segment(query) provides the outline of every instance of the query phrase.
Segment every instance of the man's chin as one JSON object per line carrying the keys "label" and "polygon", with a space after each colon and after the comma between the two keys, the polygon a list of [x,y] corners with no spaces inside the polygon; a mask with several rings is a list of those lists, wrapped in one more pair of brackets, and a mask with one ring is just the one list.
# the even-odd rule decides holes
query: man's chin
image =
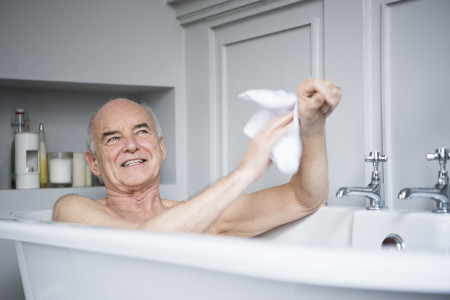
{"label": "man's chin", "polygon": [[144,187],[151,184],[152,179],[147,176],[145,177],[131,177],[123,178],[123,180],[121,180],[121,183],[125,186],[138,188],[140,187]]}

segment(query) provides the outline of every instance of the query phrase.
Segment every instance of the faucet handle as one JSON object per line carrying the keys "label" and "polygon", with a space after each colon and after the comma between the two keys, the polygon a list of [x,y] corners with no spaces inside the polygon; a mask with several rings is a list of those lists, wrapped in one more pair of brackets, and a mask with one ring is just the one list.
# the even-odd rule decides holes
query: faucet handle
{"label": "faucet handle", "polygon": [[435,160],[444,161],[444,162],[450,159],[450,153],[448,148],[437,148],[434,153],[428,153],[426,157],[428,161],[429,160]]}
{"label": "faucet handle", "polygon": [[372,152],[370,152],[368,156],[366,154],[365,159],[365,161],[368,162],[372,162],[375,164],[373,165],[378,165],[378,162],[386,162],[387,160],[387,156],[385,155],[380,154],[380,152],[376,151]]}
{"label": "faucet handle", "polygon": [[437,160],[439,161],[440,169],[438,175],[438,184],[444,184],[448,183],[449,179],[447,170],[446,169],[446,163],[449,158],[450,160],[450,153],[448,148],[437,148],[434,153],[428,153],[427,156],[427,160]]}
{"label": "faucet handle", "polygon": [[368,156],[366,154],[365,158],[365,162],[372,162],[373,166],[372,176],[371,178],[371,182],[381,182],[381,176],[380,172],[378,168],[379,164],[379,162],[386,162],[387,160],[387,156],[385,155],[380,154],[380,152],[376,151],[372,152],[370,152]]}

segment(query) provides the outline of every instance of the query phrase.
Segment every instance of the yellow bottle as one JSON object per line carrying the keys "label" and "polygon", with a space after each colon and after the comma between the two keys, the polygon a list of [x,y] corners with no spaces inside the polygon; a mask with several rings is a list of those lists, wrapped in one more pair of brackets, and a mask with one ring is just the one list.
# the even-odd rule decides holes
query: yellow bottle
{"label": "yellow bottle", "polygon": [[40,188],[47,188],[48,181],[47,162],[47,158],[45,140],[45,136],[44,127],[42,123],[40,123],[39,126],[39,153],[40,175]]}

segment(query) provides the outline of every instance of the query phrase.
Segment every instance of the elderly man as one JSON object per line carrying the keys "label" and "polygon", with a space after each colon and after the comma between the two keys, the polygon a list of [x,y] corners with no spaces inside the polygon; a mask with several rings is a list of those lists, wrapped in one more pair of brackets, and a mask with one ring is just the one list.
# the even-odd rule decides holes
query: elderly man
{"label": "elderly man", "polygon": [[96,176],[102,176],[107,192],[106,199],[93,200],[76,195],[67,195],[58,200],[53,209],[53,220],[58,221],[103,226],[161,231],[175,231],[220,234],[239,236],[254,236],[280,225],[299,219],[315,211],[326,203],[328,195],[328,182],[327,159],[325,140],[325,119],[338,106],[341,96],[341,90],[330,81],[310,78],[298,85],[297,91],[303,153],[298,171],[288,183],[245,195],[244,190],[265,172],[270,164],[270,153],[277,141],[289,131],[293,117],[293,112],[275,118],[251,140],[244,156],[237,168],[227,176],[219,180],[191,199],[181,202],[160,198],[159,187],[161,166],[166,156],[165,145],[155,118],[149,111],[137,103],[124,99],[116,99],[105,104],[94,116],[89,127],[90,136],[96,148],[86,151],[86,157],[92,171]]}

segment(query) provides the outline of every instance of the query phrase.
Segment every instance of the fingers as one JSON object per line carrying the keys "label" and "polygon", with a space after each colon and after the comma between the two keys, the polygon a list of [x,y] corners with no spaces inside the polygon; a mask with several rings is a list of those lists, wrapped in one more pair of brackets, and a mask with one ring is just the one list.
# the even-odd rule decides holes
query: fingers
{"label": "fingers", "polygon": [[311,96],[312,97],[307,97],[299,98],[299,114],[303,117],[307,116],[314,115],[317,113],[324,115],[331,113],[332,109],[332,108],[326,101],[325,97],[320,93],[316,93]]}
{"label": "fingers", "polygon": [[308,101],[310,105],[320,109],[322,113],[327,115],[330,114],[339,103],[342,96],[342,90],[329,80],[326,80],[318,78],[310,78],[305,81],[299,84],[297,88],[297,94],[299,99],[304,101]]}
{"label": "fingers", "polygon": [[283,115],[276,117],[275,117],[265,126],[269,129],[272,128],[274,129],[284,127],[290,123],[293,119],[294,113],[295,112],[291,111]]}
{"label": "fingers", "polygon": [[294,112],[289,112],[289,113],[272,119],[250,140],[248,148],[238,168],[242,170],[247,170],[251,172],[250,174],[256,178],[262,175],[269,166],[271,161],[270,156],[271,152],[277,141],[287,134],[292,127],[292,123]]}
{"label": "fingers", "polygon": [[291,122],[292,122],[294,113],[293,111],[281,116],[275,117],[263,127],[254,138],[255,142],[264,143],[266,148],[271,150],[277,141],[282,137],[287,134],[292,127]]}
{"label": "fingers", "polygon": [[297,93],[309,97],[318,92],[321,93],[330,104],[333,104],[339,101],[342,95],[341,89],[335,85],[332,81],[318,78],[310,78],[305,81],[299,84],[297,89]]}
{"label": "fingers", "polygon": [[329,115],[335,107],[330,106],[323,95],[319,93],[315,93],[309,100],[306,104],[309,108],[310,110],[314,110],[318,108],[323,115]]}

